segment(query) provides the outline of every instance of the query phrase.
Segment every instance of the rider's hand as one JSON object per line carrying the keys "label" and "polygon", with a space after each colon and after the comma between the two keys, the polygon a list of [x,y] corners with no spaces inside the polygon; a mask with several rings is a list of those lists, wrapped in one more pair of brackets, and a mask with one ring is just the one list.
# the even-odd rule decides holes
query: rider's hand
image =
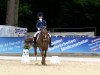
{"label": "rider's hand", "polygon": [[42,26],[45,28],[46,28],[46,26]]}
{"label": "rider's hand", "polygon": [[37,29],[40,30],[40,28]]}

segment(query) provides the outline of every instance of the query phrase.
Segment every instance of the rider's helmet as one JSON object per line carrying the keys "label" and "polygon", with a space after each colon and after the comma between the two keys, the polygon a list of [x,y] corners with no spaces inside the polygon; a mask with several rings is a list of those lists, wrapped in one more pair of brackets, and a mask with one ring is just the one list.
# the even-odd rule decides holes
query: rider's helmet
{"label": "rider's helmet", "polygon": [[42,16],[43,18],[43,13],[42,12],[38,12],[37,16],[40,17]]}

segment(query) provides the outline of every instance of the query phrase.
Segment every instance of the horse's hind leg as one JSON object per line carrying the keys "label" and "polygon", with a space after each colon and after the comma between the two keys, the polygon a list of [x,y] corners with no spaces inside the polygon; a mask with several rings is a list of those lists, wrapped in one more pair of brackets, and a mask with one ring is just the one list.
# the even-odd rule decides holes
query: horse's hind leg
{"label": "horse's hind leg", "polygon": [[37,65],[37,47],[34,47],[34,50],[35,62]]}

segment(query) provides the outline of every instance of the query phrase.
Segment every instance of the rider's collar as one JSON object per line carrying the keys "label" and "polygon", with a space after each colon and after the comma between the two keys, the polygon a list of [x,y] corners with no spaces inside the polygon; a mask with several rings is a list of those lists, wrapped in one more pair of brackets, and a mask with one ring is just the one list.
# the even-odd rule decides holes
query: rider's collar
{"label": "rider's collar", "polygon": [[42,19],[38,19],[41,21],[42,23]]}

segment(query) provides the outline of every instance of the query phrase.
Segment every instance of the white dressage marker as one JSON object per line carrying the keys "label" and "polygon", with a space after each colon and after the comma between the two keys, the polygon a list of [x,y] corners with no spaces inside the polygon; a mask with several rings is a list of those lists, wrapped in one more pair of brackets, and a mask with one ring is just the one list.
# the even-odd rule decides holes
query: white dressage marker
{"label": "white dressage marker", "polygon": [[60,63],[59,57],[57,56],[52,56],[50,60],[50,63],[56,64]]}
{"label": "white dressage marker", "polygon": [[29,55],[29,50],[28,49],[24,49],[23,52],[23,53],[22,57],[21,62],[26,63],[30,62]]}

